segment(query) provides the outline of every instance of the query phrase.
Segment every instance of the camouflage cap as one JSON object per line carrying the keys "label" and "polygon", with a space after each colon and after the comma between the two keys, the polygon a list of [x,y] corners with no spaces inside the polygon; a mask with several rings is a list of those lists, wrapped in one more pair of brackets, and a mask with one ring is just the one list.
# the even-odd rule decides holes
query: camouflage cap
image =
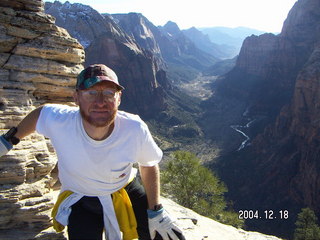
{"label": "camouflage cap", "polygon": [[117,76],[115,72],[104,64],[93,64],[95,65],[90,65],[90,66],[81,71],[77,78],[76,89],[82,90],[87,89],[91,87],[97,83],[104,81],[108,81],[114,83],[118,89],[118,90],[122,90],[125,88],[119,84]]}

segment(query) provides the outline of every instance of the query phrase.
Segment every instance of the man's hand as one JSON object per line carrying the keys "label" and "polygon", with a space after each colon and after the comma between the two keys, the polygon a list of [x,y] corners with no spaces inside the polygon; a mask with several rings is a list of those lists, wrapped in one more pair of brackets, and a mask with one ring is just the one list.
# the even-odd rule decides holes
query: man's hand
{"label": "man's hand", "polygon": [[156,211],[151,210],[147,210],[148,212],[149,232],[150,230],[151,239],[154,239],[156,235],[156,232],[161,235],[162,239],[165,240],[185,240],[185,238],[182,233],[182,232],[176,224],[169,216],[167,212],[162,208],[160,210]]}
{"label": "man's hand", "polygon": [[4,138],[2,134],[0,137],[0,157],[7,154],[13,147],[13,145]]}

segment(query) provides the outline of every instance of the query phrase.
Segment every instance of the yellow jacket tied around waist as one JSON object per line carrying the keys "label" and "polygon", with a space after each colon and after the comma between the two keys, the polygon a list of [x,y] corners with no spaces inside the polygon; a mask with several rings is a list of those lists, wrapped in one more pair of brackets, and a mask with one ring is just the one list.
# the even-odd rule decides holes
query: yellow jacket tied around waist
{"label": "yellow jacket tied around waist", "polygon": [[[111,196],[98,197],[103,207],[104,211],[106,234],[110,239],[129,240],[133,240],[138,239],[137,224],[135,216],[130,199],[125,189],[123,188],[112,194],[112,203],[116,219],[114,219],[112,212],[105,211],[105,207],[108,203],[104,202],[105,198],[107,201]],[[68,190],[60,193],[52,211],[51,215],[53,219],[53,227],[57,232],[61,232],[68,223],[68,218],[71,212],[71,206],[83,197],[83,195],[74,193]],[[113,232],[112,231],[117,231],[117,227],[113,226],[118,225],[119,233]],[[120,230],[122,233],[122,239],[121,237]]]}

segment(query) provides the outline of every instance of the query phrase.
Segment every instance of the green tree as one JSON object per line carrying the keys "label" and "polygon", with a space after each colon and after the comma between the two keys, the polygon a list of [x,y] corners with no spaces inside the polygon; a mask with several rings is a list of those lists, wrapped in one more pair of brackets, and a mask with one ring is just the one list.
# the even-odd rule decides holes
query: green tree
{"label": "green tree", "polygon": [[320,228],[318,224],[317,223],[318,220],[314,212],[314,211],[309,208],[303,208],[299,214],[298,215],[296,223],[295,222],[296,228],[294,234],[294,240],[319,240],[320,238]]}
{"label": "green tree", "polygon": [[224,193],[227,192],[227,188],[211,170],[201,165],[200,161],[193,153],[182,151],[173,152],[173,158],[168,161],[161,175],[162,181],[162,188],[165,194],[169,195],[172,198],[178,203],[197,212],[202,215],[206,216],[224,223],[230,224],[237,227],[241,227],[243,225],[243,221],[239,220],[237,214],[232,211],[226,211],[227,204],[224,198]]}

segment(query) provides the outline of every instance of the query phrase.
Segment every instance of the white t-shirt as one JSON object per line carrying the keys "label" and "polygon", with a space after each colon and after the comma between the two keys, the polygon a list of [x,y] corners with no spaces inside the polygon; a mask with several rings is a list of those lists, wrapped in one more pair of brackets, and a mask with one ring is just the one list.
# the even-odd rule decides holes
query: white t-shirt
{"label": "white t-shirt", "polygon": [[112,133],[107,139],[100,141],[94,140],[88,136],[83,127],[82,120],[78,107],[70,107],[65,105],[49,104],[43,107],[37,123],[36,129],[38,133],[42,134],[50,139],[56,151],[58,158],[59,179],[62,185],[62,190],[69,190],[89,196],[99,196],[112,193],[118,190],[127,184],[130,178],[138,171],[132,167],[133,163],[138,163],[143,166],[153,166],[162,160],[162,152],[153,139],[147,126],[137,115],[130,114],[119,110],[115,119],[115,125]]}

